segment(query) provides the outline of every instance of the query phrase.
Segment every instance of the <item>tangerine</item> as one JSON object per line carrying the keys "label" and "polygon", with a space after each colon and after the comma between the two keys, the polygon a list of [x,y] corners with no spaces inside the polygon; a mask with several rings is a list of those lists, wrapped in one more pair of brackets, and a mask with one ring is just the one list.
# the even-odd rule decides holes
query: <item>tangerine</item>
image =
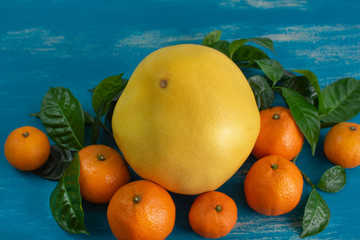
{"label": "tangerine", "polygon": [[325,138],[324,145],[324,150],[325,154],[329,161],[337,165],[339,165],[345,168],[352,168],[356,167],[360,165],[360,124],[347,122],[342,122],[335,125],[330,129]]}
{"label": "tangerine", "polygon": [[208,238],[218,238],[222,237],[226,235],[232,230],[235,225],[237,221],[237,207],[233,199],[223,193],[215,191],[211,191],[200,195],[196,198],[191,207],[189,214],[189,221],[192,228],[196,233],[203,237]]}
{"label": "tangerine", "polygon": [[94,203],[108,203],[116,191],[122,186],[130,181],[130,174],[128,167],[123,158],[115,149],[104,145],[91,145],[84,148],[79,151],[80,171],[79,182],[81,195],[86,201]]}
{"label": "tangerine", "polygon": [[134,239],[142,239],[147,240],[164,239],[172,232],[175,222],[175,205],[169,193],[162,187],[152,182],[145,180],[139,180],[127,184],[121,187],[115,194],[108,205],[107,214],[108,221],[111,231],[117,239],[131,240]]}
{"label": "tangerine", "polygon": [[289,109],[281,106],[277,106],[264,110],[260,111],[260,120],[261,124],[260,128],[260,132],[253,149],[252,154],[258,159],[262,158],[269,155],[274,155],[281,156],[289,160],[293,159],[297,155],[300,153],[304,140],[304,136],[303,134],[297,125]]}
{"label": "tangerine", "polygon": [[48,138],[46,134],[40,130],[34,127],[30,126],[23,126],[12,131],[7,138],[4,146],[4,150],[5,156],[9,163],[14,167],[19,170],[24,171],[31,171],[35,170],[39,167],[46,162],[50,154],[50,143]]}
{"label": "tangerine", "polygon": [[303,186],[303,179],[300,171],[294,163],[280,156],[270,155],[259,160],[253,164],[245,178],[244,186],[245,196],[248,204],[252,209],[261,214],[274,216],[284,214],[289,212],[295,208],[299,202],[301,197]]}

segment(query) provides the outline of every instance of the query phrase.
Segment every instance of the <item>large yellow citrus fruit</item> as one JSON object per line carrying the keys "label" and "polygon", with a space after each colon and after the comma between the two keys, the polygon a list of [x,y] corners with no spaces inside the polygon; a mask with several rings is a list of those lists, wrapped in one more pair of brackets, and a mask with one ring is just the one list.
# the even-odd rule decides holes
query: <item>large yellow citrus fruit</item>
{"label": "large yellow citrus fruit", "polygon": [[183,194],[197,194],[217,189],[231,177],[239,168],[249,155],[254,145],[259,132],[260,124],[259,112],[251,89],[241,70],[226,56],[220,52],[208,47],[190,44],[183,44],[163,48],[151,53],[137,66],[117,103],[113,114],[112,125],[115,139],[126,160],[135,172],[143,178],[155,182],[173,192]]}

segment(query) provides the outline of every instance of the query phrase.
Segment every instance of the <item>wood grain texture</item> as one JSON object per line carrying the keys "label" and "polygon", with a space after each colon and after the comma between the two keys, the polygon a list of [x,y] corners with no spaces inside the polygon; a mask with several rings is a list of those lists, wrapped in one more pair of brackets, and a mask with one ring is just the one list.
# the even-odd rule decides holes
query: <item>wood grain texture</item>
{"label": "wood grain texture", "polygon": [[[318,76],[321,88],[345,76],[360,79],[360,23],[358,16],[360,5],[357,1],[264,0],[141,0],[137,1],[31,0],[2,0],[0,4],[0,107],[2,114],[0,129],[0,146],[4,145],[7,135],[17,127],[29,125],[44,129],[39,120],[28,115],[39,111],[42,98],[50,87],[62,86],[69,88],[82,105],[84,109],[94,115],[91,104],[91,95],[88,91],[106,77],[123,73],[128,78],[139,62],[149,53],[161,47],[181,43],[200,43],[205,34],[216,29],[223,31],[223,39],[231,40],[252,37],[269,37],[274,40],[276,55],[269,52],[270,56],[280,62],[287,69],[309,69]],[[105,205],[96,205],[84,202],[85,221],[91,236],[67,234],[57,225],[50,212],[48,201],[56,182],[44,180],[30,173],[19,172],[8,164],[2,151],[0,155],[0,239],[114,239],[107,224]],[[233,231],[223,239],[299,239],[303,212],[310,188],[306,183],[300,204],[291,213],[277,217],[266,217],[252,211],[246,203],[243,191],[244,170],[249,169],[254,160],[250,158],[232,178],[219,189],[235,199],[238,207],[238,221]],[[359,221],[360,209],[360,168],[346,169],[347,183],[343,190],[334,194],[320,192],[329,206],[332,215],[330,223],[325,231],[308,239],[358,239],[360,235]],[[323,129],[321,134],[315,157],[311,155],[310,146],[306,143],[297,164],[315,183],[319,180],[322,173],[333,165],[326,160],[323,151],[323,141],[328,129]],[[168,239],[202,239],[191,230],[186,216],[195,197],[172,194],[177,208],[176,226]],[[360,115],[351,120],[360,124]],[[275,104],[283,104],[278,98]]]}

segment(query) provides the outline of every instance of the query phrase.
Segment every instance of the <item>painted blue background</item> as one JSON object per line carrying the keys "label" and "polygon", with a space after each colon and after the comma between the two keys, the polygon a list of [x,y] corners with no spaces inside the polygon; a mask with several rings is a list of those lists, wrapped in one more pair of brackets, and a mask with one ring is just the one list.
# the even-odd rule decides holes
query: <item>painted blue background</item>
{"label": "painted blue background", "polygon": [[[82,104],[84,109],[93,114],[89,90],[106,77],[124,72],[128,78],[139,62],[149,53],[161,47],[179,43],[200,43],[205,34],[216,29],[223,31],[222,39],[230,40],[252,37],[270,37],[274,42],[276,55],[269,52],[270,56],[280,62],[287,69],[310,69],[317,75],[323,87],[343,77],[360,78],[359,66],[360,60],[360,24],[358,16],[360,5],[358,1],[262,0],[143,0],[139,1],[49,0],[1,0],[0,5],[0,106],[1,112],[0,145],[3,146],[7,135],[17,127],[29,125],[44,129],[39,120],[28,115],[40,109],[40,102],[50,86],[61,86],[69,88]],[[57,183],[39,178],[33,174],[17,171],[8,164],[2,151],[0,155],[0,239],[114,239],[107,224],[106,206],[84,203],[85,224],[91,235],[71,235],[62,230],[53,219],[48,206],[49,195]],[[244,198],[243,187],[244,175],[240,172],[249,168],[253,162],[250,158],[233,178],[219,189],[234,198],[238,208],[238,221],[233,231],[223,239],[299,239],[303,210],[311,188],[305,183],[302,199],[297,208],[284,216],[270,217],[259,215],[248,207]],[[360,237],[359,219],[360,211],[359,200],[360,168],[346,170],[348,180],[344,190],[334,194],[320,193],[328,204],[332,215],[330,223],[326,231],[309,239],[355,239]],[[323,141],[328,129],[323,129],[321,135],[315,157],[311,156],[309,145],[306,144],[297,162],[299,167],[316,183],[324,171],[334,165],[327,161],[323,153]],[[186,216],[194,197],[173,195],[177,208],[176,226],[168,239],[202,239],[191,230]],[[360,123],[360,116],[350,121]]]}

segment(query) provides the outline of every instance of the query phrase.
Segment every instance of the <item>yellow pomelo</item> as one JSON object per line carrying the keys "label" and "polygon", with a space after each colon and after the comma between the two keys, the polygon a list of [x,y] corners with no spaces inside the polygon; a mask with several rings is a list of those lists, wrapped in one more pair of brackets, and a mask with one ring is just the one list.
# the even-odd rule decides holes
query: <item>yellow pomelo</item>
{"label": "yellow pomelo", "polygon": [[113,131],[116,142],[127,161],[134,171],[143,178],[155,182],[173,192],[183,194],[198,194],[216,189],[226,182],[240,167],[249,155],[254,145],[259,132],[260,124],[259,112],[251,89],[241,70],[226,56],[220,52],[208,47],[190,44],[183,44],[163,48],[156,51],[147,56],[137,67],[133,73],[114,110],[112,122]]}

